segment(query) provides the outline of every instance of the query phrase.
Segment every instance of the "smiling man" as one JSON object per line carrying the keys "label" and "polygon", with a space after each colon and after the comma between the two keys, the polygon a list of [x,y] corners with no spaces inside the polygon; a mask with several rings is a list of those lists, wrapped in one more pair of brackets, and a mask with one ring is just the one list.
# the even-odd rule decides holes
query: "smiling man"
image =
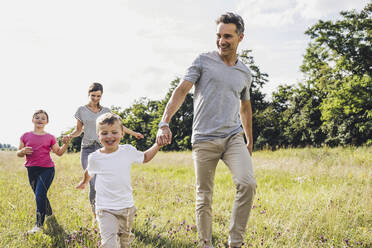
{"label": "smiling man", "polygon": [[[196,218],[200,247],[212,247],[212,201],[215,170],[220,159],[227,165],[231,172],[236,188],[236,194],[233,206],[229,229],[229,247],[241,247],[243,243],[246,227],[255,193],[256,187],[251,159],[253,143],[252,130],[252,112],[250,100],[250,88],[252,77],[248,68],[238,59],[237,52],[238,45],[244,39],[244,22],[239,15],[232,13],[225,13],[216,20],[217,25],[216,40],[218,51],[200,54],[188,69],[183,80],[174,91],[167,105],[160,123],[157,138],[157,143],[162,146],[171,143],[172,134],[169,128],[169,123],[172,117],[182,104],[187,94],[193,86],[195,87],[194,98],[194,114],[192,140],[192,154],[194,162],[196,177]],[[244,142],[244,133],[249,144]]]}

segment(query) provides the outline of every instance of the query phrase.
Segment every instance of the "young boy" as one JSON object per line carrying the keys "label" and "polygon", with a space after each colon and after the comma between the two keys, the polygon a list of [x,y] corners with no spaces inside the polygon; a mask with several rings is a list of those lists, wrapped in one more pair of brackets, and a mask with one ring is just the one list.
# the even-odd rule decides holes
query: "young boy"
{"label": "young boy", "polygon": [[133,218],[136,211],[132,193],[130,174],[131,165],[133,162],[142,163],[149,162],[155,155],[159,151],[160,147],[156,144],[144,152],[139,151],[131,145],[118,145],[124,134],[122,120],[118,115],[110,113],[106,113],[97,118],[97,134],[100,141],[104,147],[90,154],[88,158],[88,165],[85,171],[83,180],[77,185],[76,189],[84,189],[92,176],[96,175],[95,189],[96,191],[96,214],[102,240],[102,247],[120,247],[125,248],[129,247],[134,238],[134,234],[131,233],[133,222]]}

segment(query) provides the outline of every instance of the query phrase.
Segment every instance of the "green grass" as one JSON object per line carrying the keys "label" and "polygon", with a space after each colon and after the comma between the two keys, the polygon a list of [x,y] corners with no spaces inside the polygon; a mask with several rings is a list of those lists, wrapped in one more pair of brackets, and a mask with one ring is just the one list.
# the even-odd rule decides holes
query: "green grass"
{"label": "green grass", "polygon": [[[250,219],[248,223],[245,247],[372,247],[372,148],[363,147],[362,148],[327,148],[285,149],[273,152],[269,151],[255,152],[253,157],[255,173],[258,186]],[[92,219],[88,198],[88,190],[79,191],[74,189],[82,174],[78,154],[67,154],[60,158],[55,157],[56,167],[56,176],[49,192],[49,196],[54,212],[54,217],[47,219],[44,231],[35,235],[27,235],[26,232],[33,227],[35,208],[33,193],[28,183],[26,170],[23,165],[24,159],[17,158],[14,152],[0,152],[0,247],[96,247],[99,242],[98,229],[91,227]],[[195,178],[190,152],[180,153],[160,153],[149,164],[132,166],[132,182],[137,210],[134,228],[136,239],[132,247],[196,247],[197,234],[195,226],[194,199]],[[232,204],[235,192],[230,172],[222,162],[217,166],[213,210],[213,242],[216,247],[225,247]]]}

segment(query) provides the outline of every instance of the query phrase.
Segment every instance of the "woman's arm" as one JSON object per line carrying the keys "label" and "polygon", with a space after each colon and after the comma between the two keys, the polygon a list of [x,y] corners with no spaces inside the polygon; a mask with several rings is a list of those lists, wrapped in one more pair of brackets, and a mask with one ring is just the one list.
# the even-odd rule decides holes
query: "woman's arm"
{"label": "woman's arm", "polygon": [[145,137],[140,133],[133,131],[132,130],[127,128],[128,127],[123,126],[123,130],[125,134],[126,133],[135,137],[138,139],[141,139]]}
{"label": "woman's arm", "polygon": [[62,138],[62,142],[63,140],[64,144],[66,140],[69,139],[80,136],[82,132],[83,128],[83,123],[79,120],[77,120],[77,123],[75,128],[72,133],[71,133],[67,135]]}

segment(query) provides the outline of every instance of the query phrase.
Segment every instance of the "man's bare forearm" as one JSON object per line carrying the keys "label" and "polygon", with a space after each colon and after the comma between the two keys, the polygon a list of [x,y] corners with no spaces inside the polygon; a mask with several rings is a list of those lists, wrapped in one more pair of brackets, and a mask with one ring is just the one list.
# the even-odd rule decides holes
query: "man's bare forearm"
{"label": "man's bare forearm", "polygon": [[169,123],[174,114],[175,114],[183,103],[188,92],[189,92],[193,85],[193,83],[188,81],[184,81],[178,86],[177,86],[172,95],[166,107],[161,121]]}

